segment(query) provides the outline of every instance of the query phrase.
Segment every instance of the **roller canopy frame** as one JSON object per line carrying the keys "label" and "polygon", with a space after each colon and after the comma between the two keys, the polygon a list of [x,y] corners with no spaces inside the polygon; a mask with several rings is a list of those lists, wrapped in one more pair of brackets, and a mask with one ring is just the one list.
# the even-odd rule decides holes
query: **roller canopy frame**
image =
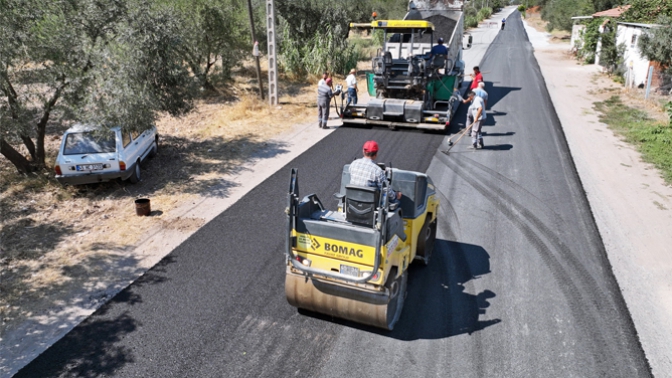
{"label": "roller canopy frame", "polygon": [[387,187],[385,186],[381,192],[380,201],[378,208],[378,219],[375,225],[376,235],[374,265],[369,275],[364,277],[357,278],[339,273],[308,267],[297,261],[296,256],[293,252],[294,237],[292,237],[292,231],[296,229],[298,213],[299,199],[298,168],[292,168],[290,178],[288,201],[288,206],[286,211],[288,219],[287,224],[286,254],[287,258],[291,263],[293,268],[309,276],[316,275],[337,279],[352,283],[365,283],[374,277],[378,272],[381,260],[381,244],[384,239],[385,227],[381,227],[385,222],[386,211],[381,211],[386,207],[382,206],[387,203]]}

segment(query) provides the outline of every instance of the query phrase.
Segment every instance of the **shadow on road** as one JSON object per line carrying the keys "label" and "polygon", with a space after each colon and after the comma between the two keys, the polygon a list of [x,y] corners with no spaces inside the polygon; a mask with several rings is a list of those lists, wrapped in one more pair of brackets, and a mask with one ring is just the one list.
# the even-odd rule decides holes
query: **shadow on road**
{"label": "shadow on road", "polygon": [[409,269],[409,279],[408,290],[403,312],[393,331],[388,331],[317,313],[301,310],[302,315],[393,338],[406,341],[422,339],[440,339],[463,334],[471,334],[498,323],[501,319],[480,320],[490,306],[490,300],[496,297],[495,293],[487,289],[477,294],[465,293],[465,284],[486,274],[490,273],[489,254],[480,246],[438,239],[429,265],[424,268],[414,263]]}
{"label": "shadow on road", "polygon": [[[167,281],[165,267],[175,262],[174,258],[169,255],[141,277],[131,286],[120,292],[108,302],[83,322],[17,373],[14,377],[63,376],[91,377],[108,376],[113,375],[126,365],[136,361],[133,351],[121,342],[127,335],[136,331],[143,325],[131,316],[130,307],[144,302],[136,290],[142,286],[159,284]],[[123,307],[125,311],[114,311]]]}

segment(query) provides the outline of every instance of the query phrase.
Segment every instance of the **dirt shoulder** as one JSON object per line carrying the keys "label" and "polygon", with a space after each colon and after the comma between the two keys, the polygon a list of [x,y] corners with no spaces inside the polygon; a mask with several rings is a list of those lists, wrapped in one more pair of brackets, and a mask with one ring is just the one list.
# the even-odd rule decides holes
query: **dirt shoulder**
{"label": "dirt shoulder", "polygon": [[660,116],[655,109],[640,99],[641,93],[625,93],[620,85],[601,74],[597,66],[580,64],[570,56],[568,44],[547,44],[547,38],[528,26],[527,31],[535,48],[535,55],[539,63],[556,110],[561,122],[578,172],[582,182],[614,272],[643,347],[655,376],[666,376],[672,369],[672,297],[672,285],[669,278],[672,271],[672,256],[669,252],[672,240],[672,189],[662,178],[660,173],[651,164],[643,162],[635,147],[624,142],[624,138],[616,134],[605,124],[601,122],[593,104],[618,94],[627,104],[645,111],[655,118]]}

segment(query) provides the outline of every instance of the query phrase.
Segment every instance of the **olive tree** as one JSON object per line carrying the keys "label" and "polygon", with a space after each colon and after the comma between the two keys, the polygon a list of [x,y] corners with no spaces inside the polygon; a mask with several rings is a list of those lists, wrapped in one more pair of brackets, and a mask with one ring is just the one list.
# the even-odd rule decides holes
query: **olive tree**
{"label": "olive tree", "polygon": [[[178,24],[170,7],[157,4],[124,0],[84,0],[78,1],[0,0],[0,41],[0,119],[2,126],[0,133],[0,152],[21,172],[26,173],[45,167],[45,151],[44,142],[47,125],[56,111],[60,111],[66,117],[107,126],[116,125],[134,129],[150,128],[157,111],[167,111],[172,114],[181,114],[190,109],[193,95],[193,82],[178,50],[185,41],[179,37]],[[30,157],[23,156],[14,146],[23,143]]]}
{"label": "olive tree", "polygon": [[213,90],[214,86],[210,78],[211,74],[217,69],[224,79],[229,78],[231,68],[240,62],[244,55],[245,48],[250,52],[252,47],[249,41],[249,27],[247,23],[247,11],[241,0],[172,0],[180,23],[178,32],[185,43],[180,44],[179,52],[203,88]]}

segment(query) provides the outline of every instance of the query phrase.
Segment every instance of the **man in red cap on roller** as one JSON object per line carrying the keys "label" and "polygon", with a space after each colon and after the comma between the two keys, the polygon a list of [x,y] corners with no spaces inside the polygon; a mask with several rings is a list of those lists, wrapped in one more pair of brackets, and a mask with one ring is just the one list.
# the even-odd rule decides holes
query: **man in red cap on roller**
{"label": "man in red cap on roller", "polygon": [[[354,161],[349,165],[350,181],[351,185],[370,187],[376,187],[381,190],[383,189],[383,184],[386,179],[384,170],[375,163],[379,148],[377,142],[372,140],[364,143],[363,150],[363,158]],[[397,202],[402,196],[402,192],[396,192],[388,187],[388,197],[391,202]]]}

